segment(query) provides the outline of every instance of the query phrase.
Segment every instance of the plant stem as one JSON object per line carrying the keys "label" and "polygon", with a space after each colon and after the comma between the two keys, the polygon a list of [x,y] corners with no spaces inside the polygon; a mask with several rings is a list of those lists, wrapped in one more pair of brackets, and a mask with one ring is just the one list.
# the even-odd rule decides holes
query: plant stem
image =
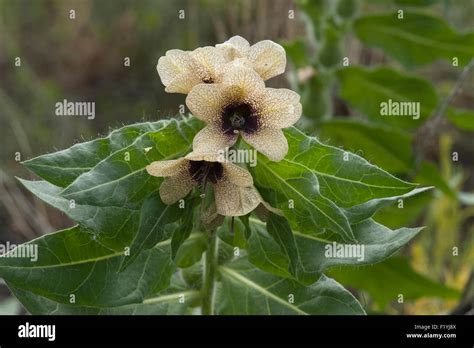
{"label": "plant stem", "polygon": [[208,246],[207,250],[205,254],[205,258],[202,293],[203,291],[202,310],[202,315],[213,315],[215,282],[217,263],[217,234],[215,230],[210,232],[208,242]]}

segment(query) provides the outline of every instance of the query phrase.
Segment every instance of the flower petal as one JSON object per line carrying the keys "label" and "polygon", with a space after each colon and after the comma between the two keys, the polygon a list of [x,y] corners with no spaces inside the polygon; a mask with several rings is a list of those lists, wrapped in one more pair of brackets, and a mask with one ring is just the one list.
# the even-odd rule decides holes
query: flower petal
{"label": "flower petal", "polygon": [[164,90],[168,93],[175,93],[188,94],[194,87],[202,82],[198,76],[193,72],[185,72],[176,76],[169,84]]}
{"label": "flower petal", "polygon": [[263,127],[267,128],[285,128],[294,124],[300,117],[302,113],[302,107],[298,93],[288,89],[283,89],[266,88],[264,93],[259,101],[259,119]]}
{"label": "flower petal", "polygon": [[223,160],[223,156],[215,152],[209,153],[202,152],[200,153],[193,151],[194,152],[188,153],[185,157],[186,159],[192,161],[197,161],[216,162],[220,162]]}
{"label": "flower petal", "polygon": [[256,150],[260,152],[273,161],[279,161],[283,159],[286,155],[288,151],[288,144],[286,139],[281,129],[269,128],[262,128],[257,131],[252,133],[248,133],[242,132],[242,136],[247,143],[253,146]]}
{"label": "flower petal", "polygon": [[232,216],[239,208],[240,204],[238,194],[239,196],[239,186],[234,184],[226,177],[222,177],[217,183],[213,185],[214,189],[215,199],[216,205],[216,209],[219,214],[227,216]]}
{"label": "flower petal", "polygon": [[222,163],[224,169],[223,174],[224,177],[227,177],[230,182],[238,186],[247,187],[253,185],[253,179],[251,175],[247,170],[227,161],[226,163]]}
{"label": "flower petal", "polygon": [[168,205],[176,203],[180,199],[184,197],[197,185],[196,181],[192,180],[190,176],[188,171],[186,170],[177,175],[166,177],[162,183],[159,189],[160,196],[163,202]]}
{"label": "flower petal", "polygon": [[210,46],[205,46],[207,47],[198,48],[190,53],[191,57],[193,58],[191,68],[203,83],[215,83],[219,82],[219,76],[221,75],[223,67],[226,63],[225,59],[221,52],[214,47]]}
{"label": "flower petal", "polygon": [[215,48],[219,49],[227,60],[227,61],[231,61],[238,58],[246,57],[250,46],[248,41],[240,36],[234,36],[222,44],[217,44]]}
{"label": "flower petal", "polygon": [[166,55],[159,58],[157,66],[157,71],[163,84],[167,86],[180,74],[188,71],[189,64],[192,58],[190,57],[188,52],[176,49],[166,51]]}
{"label": "flower petal", "polygon": [[198,84],[191,90],[186,98],[186,104],[194,116],[207,123],[212,123],[220,121],[220,114],[222,107],[223,100],[222,99],[222,89],[220,85],[214,84]]}
{"label": "flower petal", "polygon": [[223,87],[223,98],[227,101],[232,98],[235,99],[237,98],[242,100],[248,98],[254,99],[259,95],[264,92],[265,86],[264,82],[258,73],[251,69],[236,61],[235,63],[228,64],[229,70],[224,74],[222,82]]}
{"label": "flower petal", "polygon": [[214,185],[216,205],[216,209],[218,214],[226,216],[239,216],[246,215],[260,204],[261,198],[254,186],[247,187],[243,187],[232,184],[229,180],[221,180],[216,184]]}
{"label": "flower petal", "polygon": [[179,158],[181,159],[172,160],[156,161],[151,163],[150,165],[146,166],[146,170],[150,175],[158,177],[167,177],[176,175],[187,169],[188,161],[183,158]]}
{"label": "flower petal", "polygon": [[222,130],[219,124],[215,123],[211,123],[196,134],[193,140],[193,151],[197,153],[215,153],[228,147],[234,145],[238,137],[238,134],[225,134]]}
{"label": "flower petal", "polygon": [[281,74],[285,71],[286,63],[286,54],[284,48],[275,42],[268,40],[263,40],[253,45],[248,52],[248,58],[252,65],[255,71],[259,73],[263,80],[267,80],[273,77]]}

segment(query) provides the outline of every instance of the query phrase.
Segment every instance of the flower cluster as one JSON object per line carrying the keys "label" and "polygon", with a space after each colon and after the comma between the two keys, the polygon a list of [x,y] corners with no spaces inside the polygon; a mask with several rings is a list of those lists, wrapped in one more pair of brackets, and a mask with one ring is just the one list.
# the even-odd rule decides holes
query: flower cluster
{"label": "flower cluster", "polygon": [[171,50],[158,60],[157,71],[167,92],[187,94],[186,103],[193,116],[205,122],[206,126],[193,139],[193,151],[182,159],[154,162],[147,167],[148,174],[165,178],[160,188],[160,195],[164,203],[171,204],[186,196],[194,187],[199,186],[205,191],[207,185],[213,185],[217,214],[228,216],[237,216],[244,215],[255,209],[260,203],[264,203],[254,186],[252,177],[247,170],[225,160],[218,156],[218,152],[234,145],[240,136],[243,140],[272,161],[281,161],[288,152],[288,143],[281,129],[292,125],[301,117],[302,108],[299,95],[288,89],[267,88],[264,81],[283,73],[286,65],[286,54],[281,46],[269,40],[261,41],[251,46],[245,39],[236,35],[222,44],[199,48],[193,51]]}

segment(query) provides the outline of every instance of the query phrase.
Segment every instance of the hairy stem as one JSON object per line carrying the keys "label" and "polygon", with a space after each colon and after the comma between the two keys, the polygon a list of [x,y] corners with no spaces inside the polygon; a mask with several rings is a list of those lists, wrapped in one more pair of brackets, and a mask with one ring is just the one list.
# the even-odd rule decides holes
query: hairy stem
{"label": "hairy stem", "polygon": [[203,292],[202,311],[203,315],[213,315],[214,299],[215,283],[217,263],[217,234],[215,230],[210,232],[208,242],[208,247],[205,256],[203,283],[202,292]]}

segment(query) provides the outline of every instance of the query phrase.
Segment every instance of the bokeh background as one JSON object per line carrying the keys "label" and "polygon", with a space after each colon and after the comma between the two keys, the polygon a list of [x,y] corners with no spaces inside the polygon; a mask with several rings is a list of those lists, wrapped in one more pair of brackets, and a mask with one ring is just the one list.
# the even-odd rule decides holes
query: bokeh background
{"label": "bokeh background", "polygon": [[[405,202],[402,210],[397,205],[385,209],[375,217],[392,228],[425,225],[426,229],[393,259],[374,266],[347,269],[334,269],[331,274],[355,294],[371,313],[400,314],[426,314],[473,313],[474,293],[474,193],[474,72],[467,70],[455,95],[450,98],[467,62],[463,61],[454,68],[451,59],[435,59],[425,64],[408,64],[397,56],[398,41],[368,44],[370,40],[354,30],[354,22],[361,18],[395,13],[399,10],[433,16],[444,22],[460,40],[461,51],[472,56],[474,44],[474,1],[436,0],[239,0],[232,1],[215,0],[99,0],[0,0],[0,243],[21,243],[72,224],[65,216],[35,199],[20,186],[14,177],[34,178],[18,161],[68,147],[75,143],[107,134],[109,130],[129,123],[173,117],[184,103],[184,95],[166,94],[156,72],[157,59],[170,49],[190,49],[222,42],[234,35],[241,35],[251,43],[268,38],[284,45],[288,54],[287,74],[269,81],[270,86],[293,88],[303,96],[304,114],[299,126],[324,141],[350,150],[402,178],[436,188]],[[410,126],[386,124],[368,115],[362,103],[372,102],[369,89],[362,100],[351,100],[351,92],[366,88],[356,78],[352,86],[338,75],[345,56],[353,67],[382,66],[425,81],[438,97],[425,119]],[[59,117],[55,115],[55,103],[63,101],[95,101],[96,117],[92,120],[82,117]],[[20,314],[23,309],[0,282],[0,314]],[[430,30],[421,20],[413,32]],[[388,74],[381,87],[390,87],[392,83]],[[449,110],[444,110],[442,104],[449,98]],[[130,66],[124,66],[125,57],[130,57]],[[70,18],[71,10],[75,10],[75,19]],[[22,66],[14,65],[18,56]],[[458,153],[458,160],[453,160],[453,153]]]}

